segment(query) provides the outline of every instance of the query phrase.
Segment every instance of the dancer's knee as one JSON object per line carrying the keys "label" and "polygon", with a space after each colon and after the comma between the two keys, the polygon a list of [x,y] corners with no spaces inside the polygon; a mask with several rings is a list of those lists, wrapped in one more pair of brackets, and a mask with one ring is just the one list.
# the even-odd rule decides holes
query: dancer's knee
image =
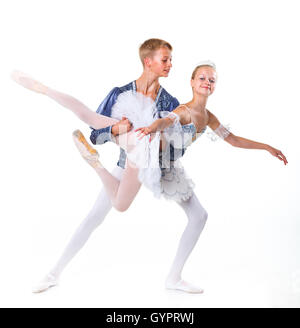
{"label": "dancer's knee", "polygon": [[114,204],[113,202],[113,206],[117,211],[121,212],[124,212],[129,208],[130,204],[123,202],[115,202]]}
{"label": "dancer's knee", "polygon": [[202,214],[202,221],[203,219],[206,223],[208,216],[208,212],[204,209],[203,213]]}
{"label": "dancer's knee", "polygon": [[202,222],[204,226],[206,222],[208,217],[208,213],[204,208],[203,211],[200,216],[200,219]]}
{"label": "dancer's knee", "polygon": [[207,221],[208,215],[207,211],[204,209],[201,210],[203,211],[198,212],[196,216],[195,214],[193,217],[193,223],[194,225],[196,230],[202,230]]}

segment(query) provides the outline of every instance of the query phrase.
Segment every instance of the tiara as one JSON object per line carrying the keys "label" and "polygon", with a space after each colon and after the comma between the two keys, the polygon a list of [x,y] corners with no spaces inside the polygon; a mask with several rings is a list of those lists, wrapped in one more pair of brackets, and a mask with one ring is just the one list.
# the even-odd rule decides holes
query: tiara
{"label": "tiara", "polygon": [[215,69],[216,71],[216,67],[215,63],[209,60],[202,60],[204,61],[199,61],[201,62],[197,63],[197,66],[209,66]]}

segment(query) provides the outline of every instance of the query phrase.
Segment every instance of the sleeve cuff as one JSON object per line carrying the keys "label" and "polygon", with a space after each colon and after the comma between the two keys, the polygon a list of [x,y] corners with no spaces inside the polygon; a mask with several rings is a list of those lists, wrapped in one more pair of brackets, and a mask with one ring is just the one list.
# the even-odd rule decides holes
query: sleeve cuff
{"label": "sleeve cuff", "polygon": [[108,141],[112,141],[113,136],[111,132],[112,128],[112,126],[108,126],[108,127],[101,129],[97,130],[93,130],[91,133],[90,139],[93,144],[103,144],[107,142]]}

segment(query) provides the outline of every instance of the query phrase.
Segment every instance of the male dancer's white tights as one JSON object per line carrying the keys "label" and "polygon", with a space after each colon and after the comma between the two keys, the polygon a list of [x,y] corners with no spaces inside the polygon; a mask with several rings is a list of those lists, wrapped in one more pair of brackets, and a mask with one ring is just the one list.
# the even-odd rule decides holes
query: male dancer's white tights
{"label": "male dancer's white tights", "polygon": [[[177,289],[189,292],[201,292],[201,289],[181,280],[181,275],[184,265],[195,245],[203,229],[207,219],[207,212],[202,206],[194,193],[189,200],[177,204],[184,210],[188,219],[186,227],[181,237],[175,258],[166,281],[166,287],[170,289]],[[94,230],[102,223],[112,207],[110,200],[104,189],[100,193],[96,201],[94,206],[88,215],[78,228],[67,246],[59,260],[50,273],[57,280],[67,265],[84,245]],[[123,173],[123,169],[117,166],[112,173],[116,178],[121,179]]]}
{"label": "male dancer's white tights", "polygon": [[[86,218],[80,225],[77,229],[63,253],[58,262],[50,272],[55,278],[59,278],[60,275],[66,266],[70,261],[84,245],[89,238],[92,233],[103,221],[111,209],[112,205],[109,197],[104,189],[102,189],[98,196],[96,201],[93,207]],[[120,180],[124,171],[121,167],[117,166],[112,172],[113,176]]]}

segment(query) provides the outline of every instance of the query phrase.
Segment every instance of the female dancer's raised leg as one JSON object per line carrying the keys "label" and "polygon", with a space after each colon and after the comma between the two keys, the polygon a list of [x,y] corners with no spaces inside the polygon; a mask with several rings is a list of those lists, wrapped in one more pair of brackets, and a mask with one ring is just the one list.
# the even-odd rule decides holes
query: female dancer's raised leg
{"label": "female dancer's raised leg", "polygon": [[[100,177],[111,199],[113,206],[120,211],[124,211],[129,207],[140,188],[140,183],[138,179],[138,169],[132,164],[134,163],[127,162],[127,168],[125,169],[123,178],[121,182],[102,166],[98,159],[98,152],[89,145],[80,131],[75,131],[73,135],[76,144],[82,155],[94,168]],[[14,71],[11,76],[17,83],[30,90],[46,95],[71,111],[87,124],[95,129],[103,128],[114,124],[118,122],[118,120],[93,112],[86,106],[78,100],[73,97],[50,88],[24,74],[23,72]],[[133,131],[113,139],[113,141],[128,152],[132,150],[136,144],[136,138]]]}
{"label": "female dancer's raised leg", "polygon": [[100,129],[105,127],[110,126],[118,122],[118,120],[97,113],[91,110],[77,99],[73,97],[50,88],[35,80],[21,72],[15,70],[11,75],[12,79],[19,84],[28,89],[35,92],[43,94],[54,100],[61,105],[69,109],[83,121],[95,129]]}

